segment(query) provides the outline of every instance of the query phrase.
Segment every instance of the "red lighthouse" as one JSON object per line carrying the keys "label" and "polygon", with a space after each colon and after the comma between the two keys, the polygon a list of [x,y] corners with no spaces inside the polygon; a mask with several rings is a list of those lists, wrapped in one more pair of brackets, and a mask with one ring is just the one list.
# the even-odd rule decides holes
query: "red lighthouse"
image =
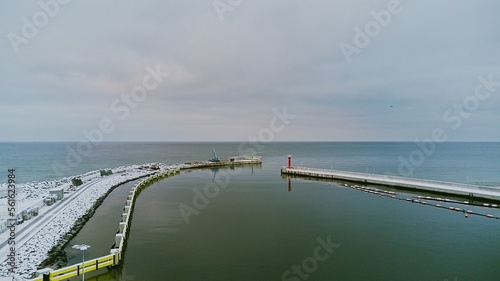
{"label": "red lighthouse", "polygon": [[291,168],[292,166],[291,167],[292,163],[292,155],[288,155],[288,168]]}

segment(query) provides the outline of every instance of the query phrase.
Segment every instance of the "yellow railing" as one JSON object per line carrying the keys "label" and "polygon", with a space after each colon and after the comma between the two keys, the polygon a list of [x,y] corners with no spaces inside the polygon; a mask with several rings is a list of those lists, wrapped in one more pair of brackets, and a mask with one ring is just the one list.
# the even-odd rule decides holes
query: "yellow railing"
{"label": "yellow railing", "polygon": [[[137,192],[142,190],[153,182],[169,176],[174,175],[181,171],[178,169],[173,169],[157,174],[151,175],[132,188],[129,194],[129,197],[126,203],[126,211],[122,215],[122,223],[125,223],[124,227],[117,235],[122,236],[115,242],[118,242],[112,250],[111,248],[111,254],[106,256],[91,260],[85,262],[82,269],[82,263],[51,271],[49,275],[49,281],[55,281],[66,280],[75,276],[79,276],[84,272],[91,272],[105,267],[118,265],[122,259],[123,250],[125,243],[127,230],[130,226],[130,217],[132,214],[132,209],[136,198],[138,194]],[[31,280],[32,281],[43,281],[43,275]]]}
{"label": "yellow railing", "polygon": [[[115,256],[111,254],[110,255],[87,261],[83,265],[82,269],[82,263],[63,268],[52,271],[49,274],[49,281],[56,281],[65,280],[72,277],[79,276],[84,272],[86,273],[110,266],[115,266]],[[43,281],[43,276],[38,277],[32,281]]]}

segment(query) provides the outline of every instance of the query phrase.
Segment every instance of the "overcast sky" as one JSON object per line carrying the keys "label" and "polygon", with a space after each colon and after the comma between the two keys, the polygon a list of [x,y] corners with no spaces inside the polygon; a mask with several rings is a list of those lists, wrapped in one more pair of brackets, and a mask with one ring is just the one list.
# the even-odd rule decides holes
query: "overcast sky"
{"label": "overcast sky", "polygon": [[171,0],[145,1],[43,1],[3,1],[0,5],[0,60],[0,141],[79,141],[101,129],[105,141],[243,141],[251,137],[279,141],[311,140],[332,141],[409,141],[428,139],[436,129],[441,130],[449,141],[500,141],[500,1],[426,1],[371,1],[228,0],[214,1]]}

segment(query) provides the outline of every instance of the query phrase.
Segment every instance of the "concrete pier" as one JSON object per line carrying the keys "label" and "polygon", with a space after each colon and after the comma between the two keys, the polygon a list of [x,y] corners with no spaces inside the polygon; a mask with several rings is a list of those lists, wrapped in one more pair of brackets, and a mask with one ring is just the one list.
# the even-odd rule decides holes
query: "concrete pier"
{"label": "concrete pier", "polygon": [[250,158],[240,159],[236,158],[238,157],[233,157],[229,159],[224,159],[219,162],[203,162],[184,164],[179,166],[180,170],[188,170],[204,168],[230,167],[234,166],[257,165],[263,164],[260,156],[254,156]]}
{"label": "concrete pier", "polygon": [[423,191],[463,196],[471,198],[495,201],[500,201],[500,188],[465,184],[448,182],[436,181],[412,178],[361,173],[333,170],[308,168],[304,167],[284,167],[280,170],[282,174],[319,178],[340,180],[361,183],[372,184]]}
{"label": "concrete pier", "polygon": [[228,167],[249,165],[262,164],[260,155],[251,157],[230,157],[219,162],[202,162],[190,164],[183,164],[175,168],[149,174],[146,178],[136,185],[132,187],[126,200],[124,210],[122,214],[117,233],[115,235],[115,243],[110,250],[110,254],[103,257],[86,262],[84,269],[80,268],[81,263],[52,271],[46,276],[41,276],[31,280],[34,281],[50,280],[61,281],[72,277],[79,276],[81,271],[86,273],[106,267],[110,267],[120,265],[123,259],[124,251],[129,229],[131,226],[131,219],[135,202],[141,192],[150,185],[167,177],[178,175],[181,170],[197,169],[201,168]]}
{"label": "concrete pier", "polygon": [[62,281],[72,277],[79,276],[81,272],[90,272],[104,268],[120,265],[123,259],[124,249],[127,239],[128,231],[131,225],[131,219],[135,201],[142,190],[155,182],[156,182],[167,177],[176,175],[180,173],[180,168],[166,170],[158,173],[152,173],[138,184],[133,187],[129,194],[125,203],[124,211],[122,214],[121,221],[119,224],[118,231],[115,235],[115,243],[113,247],[110,251],[110,254],[90,261],[85,261],[85,265],[81,269],[81,263],[52,271],[47,275],[32,279],[32,281],[43,281],[47,280],[54,281]]}

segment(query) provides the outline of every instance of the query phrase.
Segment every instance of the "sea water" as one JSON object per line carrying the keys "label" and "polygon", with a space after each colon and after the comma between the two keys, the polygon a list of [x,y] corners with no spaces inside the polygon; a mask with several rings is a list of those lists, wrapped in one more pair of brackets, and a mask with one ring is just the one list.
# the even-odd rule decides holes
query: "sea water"
{"label": "sea water", "polygon": [[[288,179],[280,176],[280,168],[286,164],[287,154],[292,154],[293,165],[379,174],[398,174],[410,172],[412,177],[494,186],[500,186],[500,143],[440,143],[426,150],[414,143],[339,143],[335,142],[311,143],[292,142],[261,144],[255,152],[264,159],[261,166],[189,171],[154,184],[142,192],[136,203],[123,266],[88,280],[390,280],[497,280],[500,275],[499,220],[470,215],[467,219],[463,213],[369,194],[336,183],[301,179]],[[220,157],[237,155],[240,143],[102,143],[64,176],[123,165],[159,162],[170,164],[210,159],[214,147]],[[54,179],[52,163],[63,163],[73,143],[2,144],[2,170],[14,166],[25,181]],[[86,243],[94,246],[88,252],[88,258],[97,257],[108,251],[106,247],[114,242],[112,227],[104,234],[100,234],[104,224],[117,227],[129,185],[115,189],[72,243]],[[221,187],[218,192],[213,191],[205,204],[195,203],[197,193],[217,182]],[[475,211],[500,215],[496,209],[458,205]],[[79,261],[79,253],[69,252],[71,264]],[[192,207],[195,211],[186,216],[180,206]],[[398,196],[413,198],[414,194],[397,191]]]}

